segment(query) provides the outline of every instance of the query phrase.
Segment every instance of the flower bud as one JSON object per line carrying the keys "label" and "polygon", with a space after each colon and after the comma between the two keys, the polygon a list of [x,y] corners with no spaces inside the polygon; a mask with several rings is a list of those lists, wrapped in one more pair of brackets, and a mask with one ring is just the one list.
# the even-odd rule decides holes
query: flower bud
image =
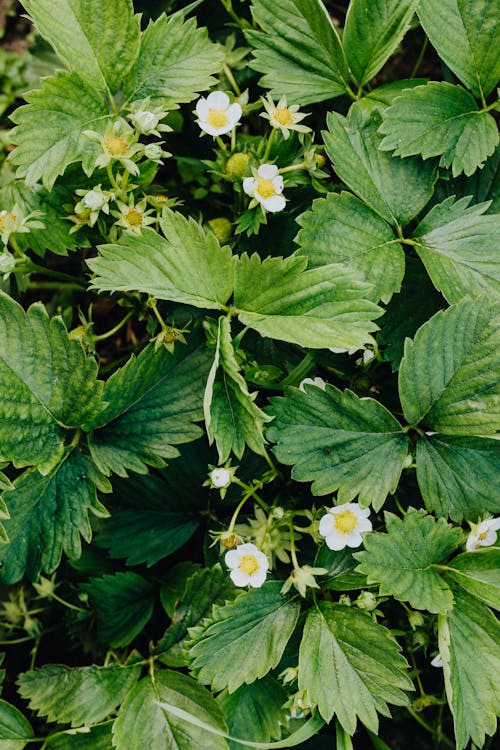
{"label": "flower bud", "polygon": [[226,173],[228,177],[236,179],[241,179],[246,175],[250,160],[250,154],[243,152],[235,152],[228,160],[226,164]]}
{"label": "flower bud", "polygon": [[228,218],[224,217],[217,217],[208,221],[208,225],[215,236],[220,243],[225,243],[231,238],[233,229],[232,223]]}

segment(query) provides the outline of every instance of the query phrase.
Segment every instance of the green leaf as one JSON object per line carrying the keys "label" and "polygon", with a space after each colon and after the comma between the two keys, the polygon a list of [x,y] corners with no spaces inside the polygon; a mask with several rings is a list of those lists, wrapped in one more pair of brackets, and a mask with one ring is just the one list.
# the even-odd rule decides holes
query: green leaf
{"label": "green leaf", "polygon": [[414,231],[413,240],[415,247],[436,287],[450,303],[458,302],[465,296],[477,296],[500,297],[500,214],[490,215],[481,215],[488,209],[488,203],[467,207],[471,198],[463,198],[455,202],[453,195],[431,209]]}
{"label": "green leaf", "polygon": [[381,122],[381,113],[376,109],[362,105],[351,107],[351,114],[348,120],[333,111],[327,115],[328,130],[322,133],[328,155],[339,178],[344,181],[355,194],[384,219],[392,225],[406,225],[420,212],[430,199],[437,176],[435,168],[431,163],[423,163],[421,159],[414,157],[403,159],[396,159],[379,149],[381,137],[377,132]]}
{"label": "green leaf", "polygon": [[439,167],[450,168],[454,177],[463,172],[468,176],[483,166],[487,158],[494,152],[499,140],[497,127],[493,115],[479,109],[473,97],[461,87],[445,82],[430,82],[425,85],[404,91],[384,113],[379,132],[385,135],[380,145],[381,150],[393,151],[393,156],[421,155],[424,159],[441,155]]}
{"label": "green leaf", "polygon": [[361,347],[373,340],[369,332],[376,329],[373,319],[379,317],[381,309],[364,297],[371,292],[355,273],[337,264],[306,270],[307,259],[294,256],[287,258],[269,257],[262,261],[256,253],[251,256],[243,254],[236,265],[234,303],[241,323],[258,331],[261,335],[286,341],[310,348],[340,347],[344,348]]}
{"label": "green leaf", "polygon": [[213,729],[222,733],[226,732],[226,727],[221,710],[210,693],[191,678],[180,673],[167,670],[155,671],[154,685],[149,677],[145,678],[134,687],[121,707],[113,728],[113,744],[116,750],[144,750],[150,748],[156,750],[227,750],[227,744],[224,739],[162,709],[158,701],[165,702],[194,715]]}
{"label": "green leaf", "polygon": [[219,456],[219,464],[224,464],[232,452],[241,459],[246,445],[259,455],[265,455],[265,440],[263,434],[263,425],[271,419],[255,404],[256,394],[250,394],[246,383],[242,375],[234,352],[231,335],[231,325],[228,318],[221,316],[219,319],[217,344],[214,359],[205,390],[204,403],[205,419],[210,445],[215,439]]}
{"label": "green leaf", "polygon": [[108,88],[112,93],[117,89],[137,56],[139,46],[140,32],[138,20],[134,15],[132,0],[108,0],[104,3],[100,0],[26,0],[23,4],[33,20],[38,31],[52,46],[59,57],[70,70],[80,75],[82,79],[93,87]]}
{"label": "green leaf", "polygon": [[337,591],[347,591],[365,588],[367,585],[365,576],[355,572],[357,564],[353,557],[353,550],[346,547],[339,551],[332,551],[325,543],[319,549],[315,559],[314,566],[325,568],[327,571],[322,578],[321,583],[321,588]]}
{"label": "green leaf", "polygon": [[494,735],[496,728],[496,715],[500,713],[500,685],[498,679],[500,667],[500,632],[498,621],[490,610],[475,598],[456,590],[455,594],[455,604],[451,612],[438,618],[439,650],[443,662],[444,676],[447,698],[453,715],[457,750],[465,748],[470,739],[479,749],[485,743],[485,735]]}
{"label": "green leaf", "polygon": [[498,53],[500,42],[498,19],[500,11],[498,0],[442,0],[438,3],[433,0],[421,0],[418,9],[418,15],[425,32],[440,56],[448,66],[476,97],[486,97],[495,87],[500,76],[500,60]]}
{"label": "green leaf", "polygon": [[38,669],[21,674],[18,680],[20,696],[29,702],[29,708],[50,721],[64,724],[69,723],[74,727],[99,723],[112,713],[123,700],[140,675],[140,667],[118,667],[114,665],[107,667],[92,666],[77,668],[51,664]]}
{"label": "green leaf", "polygon": [[228,246],[221,247],[212,232],[206,230],[193,220],[171,211],[162,225],[166,240],[151,228],[145,228],[139,236],[129,232],[124,233],[118,244],[99,246],[99,257],[88,261],[88,266],[98,275],[93,280],[93,288],[103,291],[139,291],[161,299],[169,300],[208,309],[224,309],[233,289],[234,259]]}
{"label": "green leaf", "polygon": [[[268,675],[261,680],[256,681],[249,685],[243,685],[231,694],[226,690],[217,696],[217,701],[227,718],[230,735],[252,741],[257,741],[264,744],[281,738],[282,726],[286,724],[287,713],[283,708],[288,698],[288,694],[277,680]],[[228,742],[230,750],[241,750],[242,745],[233,741]]]}
{"label": "green leaf", "polygon": [[59,732],[47,740],[47,746],[48,750],[113,750],[112,741],[111,722],[104,725],[99,725],[91,728],[90,731],[80,732],[75,732],[73,729],[68,732]]}
{"label": "green leaf", "polygon": [[387,303],[393,293],[399,291],[404,274],[405,264],[405,256],[401,244],[397,242],[393,231],[384,220],[349,192],[339,193],[329,193],[326,197],[315,200],[312,205],[312,209],[298,217],[297,222],[302,228],[296,238],[300,248],[298,255],[307,255],[310,266],[314,268],[334,263],[356,271],[361,279],[371,285],[371,289],[367,296],[371,301],[376,302],[381,298]]}
{"label": "green leaf", "polygon": [[311,609],[308,613],[299,653],[299,691],[306,690],[309,699],[328,723],[335,715],[345,731],[352,736],[356,728],[357,718],[374,732],[378,731],[378,713],[390,717],[387,703],[406,706],[409,700],[403,691],[414,689],[406,671],[408,665],[400,652],[400,648],[388,629],[376,623],[371,617],[357,609],[328,602],[320,602],[318,606]]}
{"label": "green leaf", "polygon": [[81,536],[88,543],[93,535],[89,519],[89,512],[101,516],[108,514],[96,497],[96,484],[102,489],[107,490],[89,458],[77,450],[72,450],[51,472],[44,476],[35,469],[27,470],[15,480],[13,489],[4,492],[3,497],[9,507],[10,519],[3,522],[11,543],[0,546],[0,561],[2,565],[1,580],[10,584],[20,581],[24,574],[32,581],[37,581],[42,570],[50,574],[59,566],[63,552],[71,558],[78,558],[81,553]]}
{"label": "green leaf", "polygon": [[0,700],[0,750],[23,750],[34,735],[33,731],[30,724],[21,712],[15,707],[4,700]]}
{"label": "green leaf", "polygon": [[500,610],[500,548],[494,547],[480,549],[470,553],[464,553],[454,558],[447,565],[446,577],[453,581],[466,591],[495,609]]}
{"label": "green leaf", "polygon": [[195,18],[185,20],[182,14],[176,13],[168,18],[163,13],[155,22],[151,22],[142,35],[139,54],[124,82],[124,94],[131,101],[147,98],[162,99],[162,105],[167,108],[172,108],[181,103],[192,101],[198,93],[211,87],[217,80],[212,76],[220,70],[222,59],[222,54],[219,48],[210,41],[206,28],[197,28]]}
{"label": "green leaf", "polygon": [[70,164],[80,161],[87,175],[92,174],[95,159],[100,152],[100,145],[91,141],[81,133],[88,128],[103,133],[109,121],[108,107],[104,94],[93,86],[86,83],[75,73],[60,72],[55,76],[43,79],[41,89],[30,92],[25,97],[28,104],[17,109],[11,118],[17,125],[11,133],[12,141],[18,145],[9,157],[11,162],[18,167],[16,176],[24,179],[30,187],[41,181],[47,190],[51,190],[58,176],[62,175]]}
{"label": "green leaf", "polygon": [[489,206],[486,212],[490,214],[500,213],[500,146],[498,146],[492,156],[488,158],[483,168],[477,171],[470,177],[461,176],[447,181],[441,181],[436,187],[436,196],[440,199],[453,195],[459,198],[471,195],[473,205],[488,201]]}
{"label": "green leaf", "polygon": [[359,85],[362,86],[373,78],[396,50],[410,26],[415,11],[420,0],[371,0],[368,4],[367,0],[352,0],[349,6],[345,21],[343,37],[343,46],[350,67]]}
{"label": "green leaf", "polygon": [[316,495],[328,494],[338,490],[338,504],[349,502],[358,496],[362,505],[372,504],[376,510],[381,508],[388,493],[395,492],[408,451],[408,440],[399,423],[383,405],[373,399],[359,398],[349,390],[342,392],[329,384],[324,389],[310,385],[304,389],[288,388],[285,398],[272,398],[272,409],[275,419],[267,431],[268,438],[278,444],[273,450],[279,462],[293,466],[292,477],[298,481],[313,481],[312,492]]}
{"label": "green leaf", "polygon": [[500,444],[498,440],[471,436],[452,436],[433,434],[418,440],[416,459],[418,483],[427,508],[438,515],[449,516],[458,523],[464,515],[467,519],[475,519],[485,511],[500,513],[500,500],[497,491],[500,468]]}
{"label": "green leaf", "polygon": [[280,594],[281,585],[280,581],[266,583],[260,588],[240,594],[235,601],[223,606],[214,608],[212,618],[206,625],[192,631],[193,637],[189,650],[192,671],[200,682],[211,685],[215,692],[227,688],[230,694],[242,685],[263,677],[278,664],[297,621],[301,605]]}
{"label": "green leaf", "polygon": [[146,580],[138,574],[128,571],[91,579],[90,583],[81,584],[81,589],[88,594],[89,602],[96,612],[99,641],[114,648],[128,645],[143,629],[153,614],[153,593],[151,583]]}
{"label": "green leaf", "polygon": [[449,587],[433,566],[445,560],[449,554],[455,550],[462,537],[461,529],[452,527],[442,518],[436,520],[425,512],[410,508],[402,520],[391,513],[385,512],[387,533],[377,532],[366,534],[364,539],[365,551],[358,552],[354,556],[360,563],[357,570],[366,574],[369,583],[380,583],[380,593],[392,595],[400,601],[408,601],[413,608],[426,610],[433,613],[445,613],[453,606],[453,596]]}
{"label": "green leaf", "polygon": [[418,330],[413,341],[407,340],[405,344],[405,352],[399,372],[399,391],[405,417],[411,425],[421,422],[431,430],[450,435],[493,434],[498,430],[500,415],[500,383],[498,377],[498,370],[500,362],[500,306],[492,304],[485,297],[475,301],[466,299],[444,311],[438,312]]}
{"label": "green leaf", "polygon": [[193,423],[203,418],[202,397],[209,364],[209,354],[202,348],[192,351],[177,348],[172,355],[164,347],[155,352],[152,343],[138,357],[134,356],[105,383],[103,398],[109,404],[87,429],[94,430],[89,437],[89,446],[95,462],[103,473],[108,474],[112,471],[121,476],[127,476],[128,469],[143,474],[147,473],[147,465],[164,466],[164,460],[179,456],[179,451],[173,446],[194,440],[202,434],[202,429]]}
{"label": "green leaf", "polygon": [[102,383],[96,380],[97,366],[95,359],[87,357],[79,340],[70,339],[61,317],[55,317],[50,320],[44,307],[39,302],[32,305],[26,313],[18,303],[0,291],[0,439],[0,461],[12,461],[18,468],[34,464],[45,474],[62,458],[65,430],[79,426],[101,409]]}
{"label": "green leaf", "polygon": [[347,63],[335,28],[326,9],[321,0],[275,0],[271,4],[265,0],[252,0],[252,11],[254,20],[264,31],[245,31],[247,39],[254,48],[254,58],[250,66],[264,74],[260,80],[260,85],[271,90],[271,95],[277,99],[285,95],[289,104],[304,105],[333,98],[346,92],[349,78]]}

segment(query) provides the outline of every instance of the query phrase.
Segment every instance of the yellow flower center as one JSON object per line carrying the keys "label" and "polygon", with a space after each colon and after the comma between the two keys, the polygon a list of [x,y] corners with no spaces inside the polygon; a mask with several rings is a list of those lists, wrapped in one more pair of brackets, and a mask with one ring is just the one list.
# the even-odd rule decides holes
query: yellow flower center
{"label": "yellow flower center", "polygon": [[207,120],[208,124],[214,128],[218,128],[217,129],[225,127],[228,123],[228,118],[226,112],[222,110],[218,109],[211,108],[208,113]]}
{"label": "yellow flower center", "polygon": [[479,540],[485,540],[488,534],[488,531],[484,531],[478,535]]}
{"label": "yellow flower center", "polygon": [[257,181],[256,193],[257,191],[261,197],[265,199],[274,196],[276,192],[275,186],[273,180],[269,179],[259,178]]}
{"label": "yellow flower center", "polygon": [[108,154],[112,156],[122,156],[126,155],[128,149],[128,145],[125,139],[115,136],[111,136],[104,139],[104,147]]}
{"label": "yellow flower center", "polygon": [[334,523],[337,531],[343,534],[348,534],[356,528],[358,524],[358,517],[351,511],[347,510],[334,515]]}
{"label": "yellow flower center", "polygon": [[254,555],[244,555],[241,559],[238,567],[244,574],[249,575],[253,575],[258,571],[259,567],[259,563]]}
{"label": "yellow flower center", "polygon": [[284,107],[280,107],[275,109],[273,117],[274,117],[274,120],[282,126],[288,126],[293,125],[294,121],[292,112],[288,108]]}
{"label": "yellow flower center", "polygon": [[6,227],[6,223],[8,218],[10,218],[14,221],[15,221],[16,217],[13,213],[5,211],[0,216],[0,230],[2,230],[3,231]]}
{"label": "yellow flower center", "polygon": [[140,211],[135,208],[131,208],[125,215],[125,220],[127,224],[131,227],[141,227],[143,222],[143,215]]}

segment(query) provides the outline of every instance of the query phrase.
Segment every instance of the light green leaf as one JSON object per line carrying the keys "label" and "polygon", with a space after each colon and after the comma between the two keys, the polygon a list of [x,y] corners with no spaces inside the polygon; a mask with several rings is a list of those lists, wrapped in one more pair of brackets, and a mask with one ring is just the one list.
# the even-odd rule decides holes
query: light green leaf
{"label": "light green leaf", "polygon": [[105,724],[93,727],[88,731],[75,733],[73,729],[69,732],[59,732],[47,740],[47,746],[48,750],[113,750],[112,741],[112,721]]}
{"label": "light green leaf", "polygon": [[420,0],[361,0],[352,0],[347,11],[343,36],[343,46],[350,67],[359,85],[362,86],[373,78],[396,50],[407,31]]}
{"label": "light green leaf", "polygon": [[81,0],[25,0],[23,4],[33,20],[38,31],[52,46],[60,58],[70,70],[80,75],[82,79],[93,87],[108,88],[111,92],[115,92],[137,56],[139,46],[140,32],[138,20],[134,15],[132,0]]}
{"label": "light green leaf", "polygon": [[89,437],[89,446],[97,466],[103,473],[108,474],[112,471],[122,476],[127,476],[128,469],[143,474],[147,473],[147,465],[164,466],[164,460],[179,456],[179,451],[173,446],[194,440],[202,434],[202,429],[193,423],[203,418],[202,400],[204,387],[209,365],[209,354],[202,348],[192,351],[176,348],[173,355],[163,348],[155,352],[152,343],[138,357],[134,356],[105,383],[103,399],[109,406],[86,428],[94,430]]}
{"label": "light green leaf", "polygon": [[329,193],[326,197],[315,200],[312,205],[312,209],[298,217],[297,222],[302,228],[296,238],[300,248],[298,255],[307,255],[310,267],[319,267],[333,263],[337,263],[358,273],[361,279],[371,285],[372,289],[367,295],[371,301],[376,302],[381,298],[387,303],[393,293],[399,291],[404,274],[405,264],[405,256],[401,244],[397,242],[393,231],[384,220],[352,194],[345,192]]}
{"label": "light green leaf", "polygon": [[391,716],[387,704],[408,705],[408,698],[403,691],[414,689],[406,671],[408,666],[400,651],[400,647],[388,629],[378,624],[369,616],[358,609],[328,602],[320,602],[318,606],[311,609],[308,613],[299,653],[299,691],[307,690],[308,697],[313,705],[317,705],[320,713],[327,723],[335,715],[346,733],[352,735],[356,728],[357,718],[374,732],[378,731],[378,715]]}
{"label": "light green leaf", "polygon": [[491,548],[483,548],[470,553],[464,553],[454,558],[447,565],[446,576],[457,584],[464,590],[494,608],[500,611],[500,548],[495,547]]}
{"label": "light green leaf", "polygon": [[431,209],[414,231],[413,240],[415,247],[436,287],[450,303],[458,302],[465,296],[483,296],[500,298],[500,214],[490,215],[482,215],[488,209],[488,203],[467,207],[471,198],[463,198],[455,202],[453,195]]}
{"label": "light green leaf", "polygon": [[15,707],[4,700],[0,700],[0,750],[23,750],[34,735],[33,731],[30,724],[21,712]]}
{"label": "light green leaf", "polygon": [[496,85],[500,76],[500,59],[498,52],[500,45],[500,27],[498,23],[500,8],[498,0],[429,0],[421,0],[418,10],[418,16],[426,34],[444,62],[472,92],[477,97],[487,97]]}
{"label": "light green leaf", "polygon": [[25,178],[27,184],[32,186],[41,181],[47,190],[51,190],[57,178],[62,175],[70,164],[81,161],[84,170],[88,175],[92,173],[95,159],[99,153],[101,147],[82,134],[85,129],[104,132],[110,117],[106,100],[103,93],[84,81],[75,73],[60,72],[55,76],[43,79],[41,89],[28,93],[25,98],[28,104],[17,109],[11,118],[17,125],[11,133],[12,141],[18,145],[9,157],[11,162],[18,167],[16,177]]}
{"label": "light green leaf", "polygon": [[90,583],[81,584],[81,588],[88,596],[90,605],[95,609],[97,621],[99,641],[114,648],[128,645],[143,629],[153,614],[153,592],[151,583],[136,573],[127,571],[91,579]]}
{"label": "light green leaf", "polygon": [[220,70],[223,55],[219,48],[211,42],[205,28],[197,28],[195,18],[186,21],[181,13],[168,17],[163,13],[155,22],[151,22],[142,35],[139,54],[124,82],[124,93],[128,100],[132,101],[149,97],[153,99],[162,99],[162,105],[171,109],[181,103],[192,101],[198,93],[211,87],[215,82],[213,75]]}
{"label": "light green leaf", "polygon": [[392,225],[404,225],[410,222],[422,209],[430,199],[437,176],[434,165],[422,162],[421,158],[411,157],[404,159],[396,159],[379,149],[381,137],[377,132],[381,122],[381,115],[378,109],[361,103],[351,108],[351,113],[348,120],[333,111],[327,115],[328,130],[322,133],[328,155],[339,178],[373,210]]}
{"label": "light green leaf", "polygon": [[380,145],[381,150],[393,151],[393,156],[421,155],[424,159],[441,155],[439,167],[451,168],[454,177],[463,172],[468,176],[483,166],[487,158],[494,152],[499,140],[498,130],[493,115],[480,109],[472,96],[461,87],[445,82],[430,82],[425,85],[404,91],[384,113],[379,132],[385,135]]}
{"label": "light green leaf", "polygon": [[87,261],[90,267],[97,275],[91,286],[101,291],[140,291],[158,298],[209,309],[224,309],[233,289],[234,259],[228,246],[221,247],[212,232],[206,230],[193,220],[171,211],[161,225],[165,239],[152,229],[146,227],[139,236],[129,232],[123,234],[119,244],[99,246],[99,257]]}
{"label": "light green leaf", "polygon": [[410,508],[402,520],[391,513],[385,512],[387,533],[377,532],[366,534],[364,540],[365,550],[354,554],[359,563],[358,570],[366,574],[369,583],[380,583],[380,593],[392,595],[398,600],[409,602],[413,608],[426,610],[433,613],[445,613],[453,606],[453,596],[449,587],[432,564],[441,563],[457,548],[462,536],[461,529],[449,526],[443,518],[436,520],[425,512]]}
{"label": "light green leaf", "polygon": [[252,0],[252,11],[254,20],[264,31],[246,31],[246,37],[254,48],[254,59],[251,64],[254,69],[264,74],[260,81],[260,85],[271,90],[271,95],[277,99],[285,95],[289,104],[304,105],[336,97],[346,92],[349,80],[348,67],[337,33],[328,13],[321,0],[275,0],[271,4],[265,0]]}
{"label": "light green leaf", "polygon": [[210,693],[191,678],[180,673],[167,670],[155,671],[154,686],[149,677],[145,678],[134,687],[121,707],[113,728],[113,744],[116,750],[144,750],[150,748],[156,750],[227,750],[227,744],[224,738],[197,726],[162,709],[158,702],[168,703],[193,715],[216,731],[224,734],[227,730],[221,710]]}
{"label": "light green leaf", "polygon": [[223,606],[214,608],[212,618],[206,625],[192,630],[193,638],[189,650],[192,671],[200,682],[211,685],[216,692],[226,688],[231,693],[242,685],[263,677],[278,664],[298,618],[300,604],[280,594],[281,585],[280,581],[266,583],[260,588],[242,593],[235,601]]}
{"label": "light green leaf", "polygon": [[305,385],[305,391],[294,388],[288,389],[284,398],[273,398],[270,411],[276,418],[267,430],[267,437],[278,444],[273,450],[279,462],[293,466],[292,477],[298,481],[313,481],[312,492],[316,495],[328,494],[338,490],[338,503],[348,503],[358,496],[362,505],[372,504],[377,511],[382,506],[388,493],[395,491],[408,451],[408,440],[399,423],[385,407],[377,401],[367,398],[361,399],[348,389],[343,392],[328,384],[325,390],[318,387]]}
{"label": "light green leaf", "polygon": [[250,394],[236,358],[231,339],[231,325],[228,318],[221,316],[219,319],[217,344],[213,363],[207,382],[204,399],[205,422],[210,443],[216,441],[219,457],[219,464],[225,464],[232,451],[240,459],[243,454],[246,445],[257,454],[265,455],[265,440],[263,434],[263,425],[271,419],[254,403],[257,394]]}
{"label": "light green leaf", "polygon": [[28,701],[30,709],[47,718],[49,722],[69,723],[74,727],[99,723],[112,713],[123,700],[140,675],[140,667],[118,667],[114,665],[107,667],[90,666],[78,668],[50,664],[38,669],[21,674],[18,680],[20,696]]}
{"label": "light green leaf", "polygon": [[483,512],[500,513],[500,499],[498,495],[498,478],[500,474],[500,444],[499,440],[470,436],[452,436],[433,434],[419,439],[417,443],[417,480],[427,508],[438,515],[449,516],[455,521],[459,522],[463,516],[471,520],[477,519]]}
{"label": "light green leaf", "polygon": [[[282,727],[286,725],[287,712],[283,708],[288,698],[288,694],[277,680],[268,675],[261,680],[256,681],[249,685],[243,685],[230,695],[226,689],[217,697],[217,701],[227,718],[230,735],[247,740],[260,742],[264,745],[281,737]],[[228,742],[230,750],[241,750],[242,745],[233,741]]]}
{"label": "light green leaf", "polygon": [[361,347],[373,340],[369,333],[378,327],[371,321],[381,315],[381,309],[364,297],[371,294],[369,288],[355,273],[337,264],[306,270],[307,259],[294,256],[286,258],[270,257],[262,261],[257,254],[250,256],[243,254],[236,265],[234,303],[240,321],[245,325],[255,329],[262,335],[286,341],[310,348],[341,347]]}
{"label": "light green leaf", "polygon": [[498,429],[500,418],[500,383],[498,376],[500,361],[500,308],[484,297],[476,301],[467,299],[436,314],[418,330],[413,341],[406,339],[405,352],[399,371],[399,391],[405,417],[411,425],[415,425],[421,422],[431,430],[450,435],[486,435],[495,433]]}
{"label": "light green leaf", "polygon": [[0,546],[1,580],[10,584],[20,581],[24,574],[31,580],[37,580],[42,570],[50,574],[59,566],[63,551],[71,558],[79,558],[81,553],[81,536],[88,543],[93,535],[89,519],[89,512],[101,516],[107,513],[96,497],[96,483],[106,491],[90,459],[78,450],[72,450],[51,472],[44,476],[35,469],[27,470],[14,481],[14,489],[4,492],[3,497],[9,509],[10,519],[3,522],[10,540],[9,544]]}
{"label": "light green leaf", "polygon": [[447,698],[453,715],[457,750],[461,750],[467,746],[470,738],[479,749],[484,745],[486,735],[494,735],[496,728],[496,717],[500,712],[500,685],[498,679],[500,668],[500,630],[498,621],[490,610],[475,598],[456,590],[454,607],[447,615],[438,617],[439,651],[443,662],[444,676]]}

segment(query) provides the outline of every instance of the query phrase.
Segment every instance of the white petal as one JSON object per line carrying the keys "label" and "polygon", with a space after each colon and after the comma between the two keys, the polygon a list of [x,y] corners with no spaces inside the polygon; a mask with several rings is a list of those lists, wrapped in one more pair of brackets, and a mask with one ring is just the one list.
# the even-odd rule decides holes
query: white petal
{"label": "white petal", "polygon": [[356,531],[361,532],[368,532],[372,531],[372,524],[370,520],[366,518],[360,518],[357,527],[356,526]]}
{"label": "white petal", "polygon": [[248,177],[243,180],[243,189],[246,194],[253,198],[256,187],[256,179],[252,177]]}
{"label": "white petal", "polygon": [[479,540],[479,535],[476,533],[471,533],[468,537],[466,543],[466,550],[470,552],[474,551],[475,550]]}
{"label": "white petal", "polygon": [[259,565],[259,571],[261,570],[264,572],[268,570],[269,568],[269,563],[267,558],[265,554],[260,551],[259,551],[255,553],[254,554],[256,559]]}
{"label": "white petal", "polygon": [[323,536],[327,536],[333,531],[335,527],[333,518],[331,514],[327,512],[327,514],[321,517],[319,524],[319,533]]}
{"label": "white petal", "polygon": [[490,530],[496,531],[496,530],[500,529],[500,518],[492,518],[481,522],[478,527],[478,533],[480,534]]}
{"label": "white petal", "polygon": [[225,564],[230,568],[237,568],[239,564],[241,559],[241,555],[239,551],[235,550],[229,550],[225,555]]}
{"label": "white petal", "polygon": [[202,130],[208,134],[214,137],[220,135],[222,135],[232,129],[231,125],[220,128],[216,128],[211,125],[207,122],[202,122],[201,119],[198,123]]}
{"label": "white petal", "polygon": [[367,508],[359,507],[359,511],[358,512],[360,517],[367,518],[369,517],[371,510],[370,512],[370,508]]}
{"label": "white petal", "polygon": [[255,544],[251,543],[245,543],[241,545],[238,545],[237,550],[241,556],[248,555],[254,555],[259,552],[259,551]]}
{"label": "white petal", "polygon": [[284,197],[280,195],[275,195],[268,198],[262,200],[262,204],[267,211],[272,212],[277,212],[285,209],[286,201]]}
{"label": "white petal", "polygon": [[266,164],[262,164],[258,169],[258,176],[267,179],[273,179],[278,173],[278,168],[276,165]]}
{"label": "white petal", "polygon": [[479,540],[480,547],[481,546],[490,546],[494,544],[496,540],[497,536],[497,532],[491,529],[487,532],[487,533],[485,538]]}
{"label": "white petal", "polygon": [[231,571],[230,577],[234,584],[239,587],[244,587],[250,583],[250,576],[237,569]]}
{"label": "white petal", "polygon": [[444,667],[443,666],[442,658],[439,652],[430,662],[431,666],[439,668],[440,668]]}
{"label": "white petal", "polygon": [[279,175],[273,178],[273,182],[275,189],[277,193],[281,193],[282,192],[284,187],[284,183],[283,179],[281,175]]}
{"label": "white petal", "polygon": [[229,107],[230,101],[228,96],[225,92],[221,91],[215,91],[211,92],[207,98],[208,107],[211,108],[225,110]]}
{"label": "white petal", "polygon": [[326,538],[326,543],[329,548],[335,551],[339,551],[343,549],[346,545],[346,539],[345,535],[341,535],[334,533],[330,533]]}
{"label": "white petal", "polygon": [[206,120],[208,115],[209,107],[206,98],[200,98],[196,105],[196,113],[201,120]]}
{"label": "white petal", "polygon": [[345,536],[345,540],[346,546],[353,548],[359,547],[362,543],[362,537],[360,533],[356,530]]}
{"label": "white petal", "polygon": [[239,121],[242,115],[242,109],[239,103],[234,103],[227,109],[226,114],[233,127]]}
{"label": "white petal", "polygon": [[250,586],[256,588],[262,586],[266,579],[267,574],[265,570],[259,570],[251,576],[249,576],[249,581]]}

